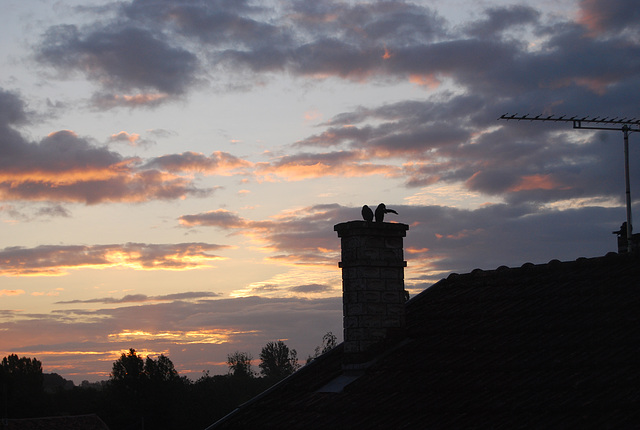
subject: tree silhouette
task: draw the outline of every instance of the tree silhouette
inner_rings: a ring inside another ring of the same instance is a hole
[[[322,346],[317,346],[314,351],[314,355],[309,355],[306,362],[307,364],[309,363],[321,355],[329,351],[337,346],[337,337],[329,330],[322,338]]]
[[[287,345],[280,341],[274,342],[269,342],[262,349],[260,356],[261,362],[259,366],[263,375],[268,378],[281,379],[295,372],[300,366],[297,359],[297,353],[295,349],[289,349]]]
[[[7,418],[28,417],[37,416],[42,408],[42,397],[44,393],[43,386],[43,375],[41,362],[34,358],[20,357],[15,353],[3,358],[0,364],[0,396],[2,396],[2,415]]]
[[[162,353],[157,360],[153,360],[151,357],[147,357],[144,367],[144,374],[151,382],[171,382],[180,378],[171,360]]]
[[[110,414],[113,420],[109,425],[124,428],[132,423],[143,422],[145,426],[158,429],[165,429],[177,428],[178,411],[182,406],[188,381],[180,377],[171,360],[163,354],[156,359],[147,356],[144,360],[138,354],[135,349],[131,348],[128,353],[122,353],[119,359],[114,361],[108,387]]]
[[[229,373],[236,377],[253,377],[254,373],[251,367],[252,367],[251,362],[253,358],[250,353],[245,352],[235,351],[234,353],[228,354],[227,359],[227,363],[229,367]]]
[[[113,363],[112,370],[110,377],[110,381],[120,385],[122,385],[135,390],[140,388],[141,380],[145,377],[144,368],[144,360],[139,356],[134,348],[131,348],[127,354],[123,353],[121,354],[120,358]]]

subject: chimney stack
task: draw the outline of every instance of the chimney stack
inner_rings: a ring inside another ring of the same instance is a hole
[[[405,312],[406,292],[404,288],[404,273],[403,238],[409,228],[407,224],[363,221],[351,221],[335,225],[334,228],[341,240],[342,253],[339,265],[342,269],[343,287],[344,339],[344,365],[347,367],[365,363],[370,360],[387,346],[405,338]]]

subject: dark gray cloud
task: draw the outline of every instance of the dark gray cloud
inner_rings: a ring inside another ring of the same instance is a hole
[[[469,24],[465,31],[472,36],[480,38],[486,38],[491,37],[513,27],[520,28],[527,24],[537,24],[540,17],[540,12],[529,6],[521,5],[513,5],[505,7],[493,7],[485,10],[486,18],[481,21],[477,21]]]
[[[322,284],[304,284],[306,285],[301,285],[290,288],[291,291],[298,293],[309,294],[318,293],[322,293],[330,291],[333,289],[331,286]]]
[[[191,84],[195,83],[195,71],[197,67],[197,59],[194,54],[182,48],[172,46],[159,35],[142,28],[134,27],[96,29],[93,27],[83,30],[69,24],[49,28],[43,36],[43,40],[37,48],[37,59],[42,63],[53,66],[63,71],[79,71],[85,74],[88,79],[99,82],[102,87],[110,90],[137,91],[148,91],[173,95],[183,94]]]
[[[579,2],[580,8],[580,22],[596,33],[619,33],[630,30],[637,35],[640,28],[640,12],[637,7],[637,4],[632,0],[618,0],[614,1],[602,0],[582,0]]]
[[[180,34],[195,39],[199,42],[214,46],[277,46],[289,43],[289,35],[285,28],[251,17],[263,13],[269,13],[268,9],[255,5],[251,5],[246,1],[197,1],[165,2],[161,3],[144,0],[136,0],[122,6],[122,10],[126,16],[134,22],[138,22],[147,25],[156,25],[161,22],[170,27]]]
[[[199,226],[210,226],[219,227],[225,229],[230,229],[247,226],[248,221],[242,218],[238,214],[220,208],[219,210],[211,211],[205,213],[186,215],[181,216],[179,220],[181,224],[188,227]]]
[[[366,108],[362,107],[336,116],[323,124],[324,131],[296,143],[293,148],[316,147],[336,147],[359,151],[359,160],[371,160],[395,157],[407,160],[401,172],[393,172],[395,177],[406,177],[406,185],[412,187],[426,186],[436,183],[463,183],[468,189],[490,195],[501,196],[510,202],[551,202],[576,198],[593,198],[621,200],[622,194],[622,132],[605,132],[592,134],[587,131],[571,130],[571,124],[518,122],[497,122],[497,116],[490,117],[487,112],[501,112],[504,107],[501,102],[476,96],[460,95],[445,97],[439,95],[423,101],[409,101]],[[322,162],[337,169],[347,159],[331,158],[325,155]],[[640,180],[638,159],[632,156],[632,182]],[[293,161],[297,156],[284,157]]]
[[[70,211],[60,205],[53,205],[49,206],[46,206],[38,209],[36,213],[36,217],[62,217],[67,218],[71,216]]]
[[[137,0],[119,5],[114,22],[99,21],[87,27],[59,26],[48,29],[36,50],[38,60],[61,70],[81,72],[101,86],[93,101],[101,107],[155,105],[170,99],[161,97],[185,94],[207,74],[214,80],[234,74],[247,86],[245,70],[255,74],[283,72],[314,78],[336,77],[357,81],[376,79],[383,81],[409,80],[434,87],[447,80],[471,94],[494,98],[517,109],[534,107],[543,111],[561,100],[565,106],[603,105],[598,99],[639,73],[638,44],[624,35],[638,27],[628,0],[585,0],[580,3],[580,20],[549,20],[533,7],[520,5],[488,8],[480,19],[462,24],[459,29],[450,29],[443,18],[429,8],[405,2],[380,2],[349,4],[335,1],[282,3],[266,7],[249,2],[197,1],[151,3],[147,0]],[[521,31],[526,28],[538,37],[537,46],[529,46],[513,37],[504,37],[510,30]],[[135,97],[115,94],[116,90],[143,92]],[[605,38],[597,36],[615,27],[617,31]],[[229,73],[207,73],[218,69]]]
[[[134,302],[142,303],[147,302],[169,301],[182,300],[207,299],[222,296],[218,293],[208,292],[185,292],[181,293],[177,293],[157,296],[150,296],[143,294],[126,295],[120,298],[108,297],[83,300],[78,300],[60,301],[54,303],[56,304],[72,304],[91,303],[114,304],[118,304]]]
[[[26,106],[21,97],[17,94],[0,88],[0,127],[5,128],[6,126],[23,124],[27,122],[27,117]]]

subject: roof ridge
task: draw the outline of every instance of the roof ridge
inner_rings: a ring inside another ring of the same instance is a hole
[[[511,267],[502,265],[494,269],[484,269],[476,268],[469,272],[463,273],[451,272],[445,279],[452,279],[461,276],[467,277],[474,276],[483,276],[492,275],[496,273],[500,273],[513,272],[523,270],[536,270],[550,268],[558,268],[562,266],[566,266],[576,264],[600,263],[605,261],[610,262],[614,259],[618,259],[621,261],[634,259],[638,259],[636,254],[619,254],[615,252],[610,252],[603,256],[589,257],[579,257],[574,260],[570,260],[562,261],[558,259],[552,259],[545,263],[538,263],[526,262],[519,266],[515,266]]]

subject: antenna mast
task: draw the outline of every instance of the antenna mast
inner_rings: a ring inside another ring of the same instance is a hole
[[[544,116],[540,115],[534,116],[525,115],[521,116],[517,114],[512,115],[504,114],[497,119],[506,120],[514,120],[562,122],[573,122],[573,129],[612,130],[623,132],[624,142],[625,181],[626,189],[627,245],[628,252],[632,253],[632,243],[631,204],[630,189],[629,166],[629,150],[628,135],[632,132],[640,132],[640,120],[635,118],[583,117],[576,117],[566,118],[566,115],[560,116]]]

